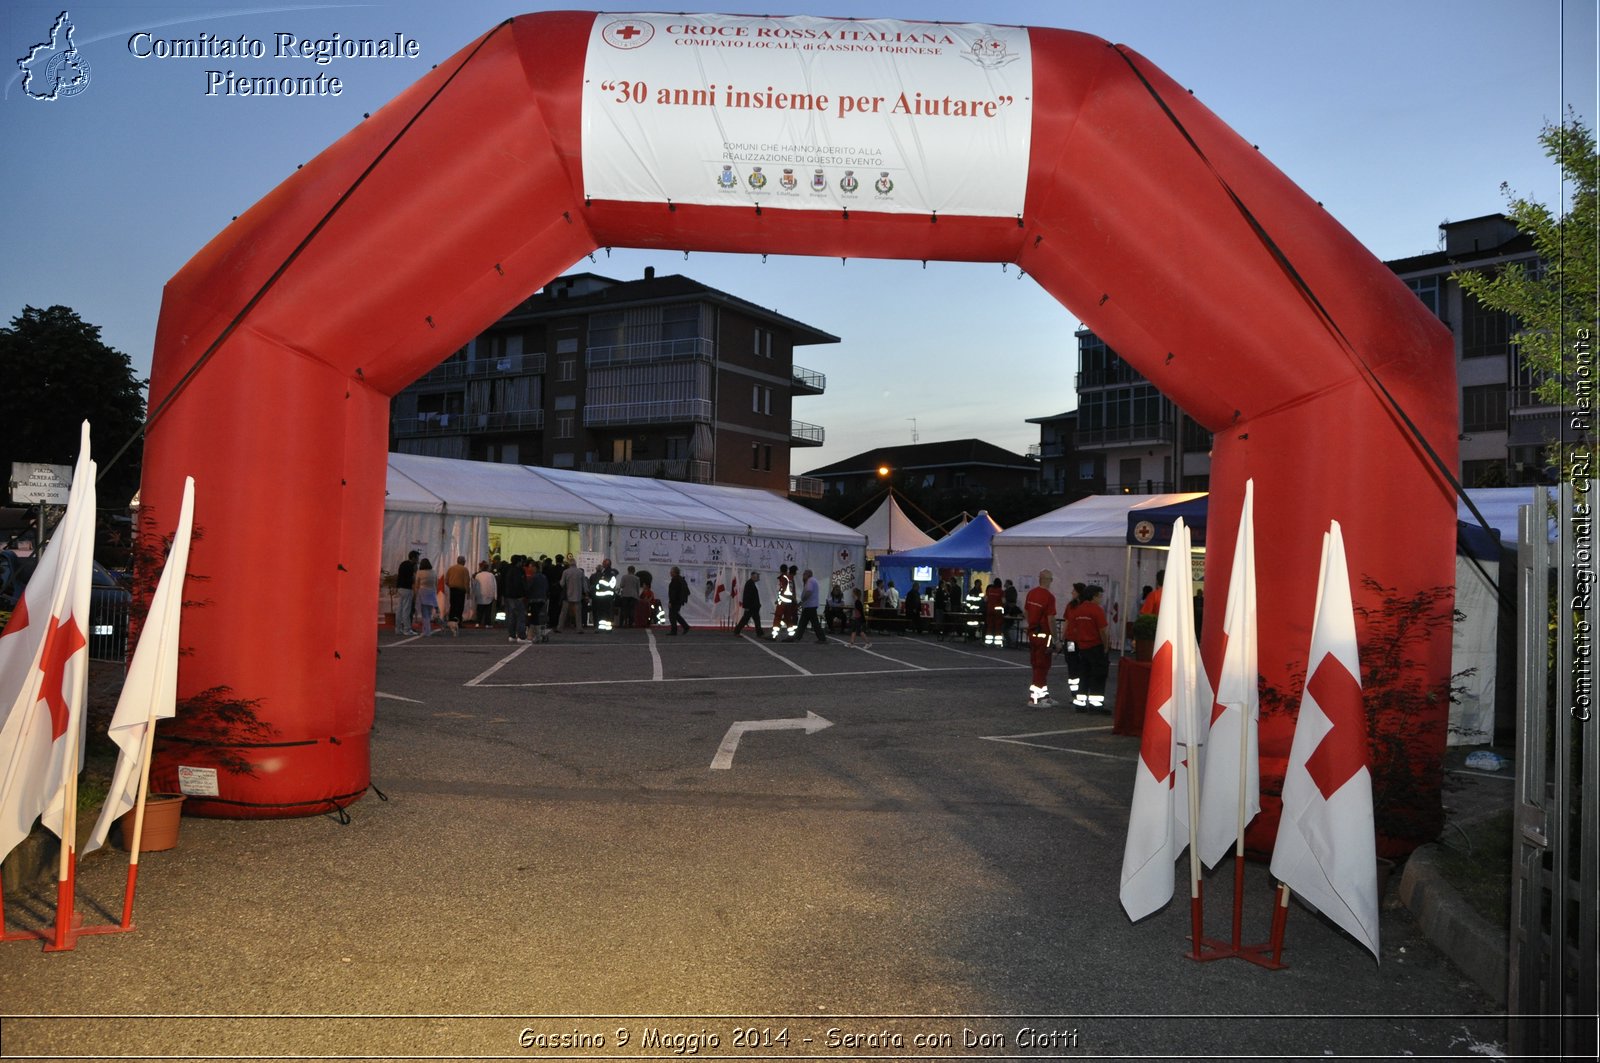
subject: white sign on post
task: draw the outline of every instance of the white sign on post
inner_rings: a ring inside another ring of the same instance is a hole
[[[23,462],[13,462],[10,486],[11,497],[14,502],[38,504],[64,505],[68,503],[73,470],[72,466]]]
[[[1028,30],[1019,27],[800,17],[640,14],[599,16],[588,45],[582,103],[583,192],[591,198],[617,201],[1007,217],[1023,212],[1031,141],[1033,76]]]

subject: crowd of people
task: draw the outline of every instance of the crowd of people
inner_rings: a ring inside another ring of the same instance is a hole
[[[488,629],[503,621],[509,642],[547,641],[557,632],[583,633],[645,626],[658,622],[664,613],[654,590],[652,574],[632,566],[619,573],[607,558],[591,573],[584,573],[575,558],[515,555],[505,560],[480,561],[476,573],[469,571],[464,555],[441,574],[429,559],[412,550],[397,569],[395,631],[400,634],[457,635],[465,623]]]
[[[870,632],[894,625],[918,634],[979,639],[988,647],[1004,647],[1008,621],[1025,631],[1033,670],[1028,705],[1045,709],[1058,704],[1049,693],[1048,676],[1055,655],[1064,657],[1073,706],[1079,711],[1104,711],[1110,646],[1101,585],[1077,583],[1058,616],[1051,571],[1042,571],[1022,603],[1012,580],[974,578],[966,588],[953,576],[934,581],[930,594],[916,581],[902,595],[893,580],[876,580],[871,588],[831,586],[825,598],[813,571],[782,564],[773,580],[770,625],[763,624],[764,595],[761,572],[750,571],[738,595],[740,616],[731,633],[794,642],[808,635],[825,644],[831,631],[848,635],[848,645],[871,648]],[[574,558],[517,555],[505,560],[481,561],[473,573],[462,555],[442,571],[412,550],[397,570],[395,631],[402,634],[458,634],[464,623],[491,628],[503,617],[508,642],[548,641],[553,634],[600,632],[666,623],[672,637],[693,630],[682,613],[692,594],[677,566],[668,571],[665,604],[654,594],[654,575],[630,565],[620,573],[607,558],[586,574]],[[1140,612],[1157,612],[1161,593],[1147,590]]]

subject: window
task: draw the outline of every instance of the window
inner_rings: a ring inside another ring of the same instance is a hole
[[[617,462],[631,461],[633,457],[633,441],[630,437],[612,440],[612,461]]]
[[[575,467],[575,456],[571,451],[553,454],[551,465],[555,468],[564,468],[569,469]]]
[[[921,486],[926,489],[935,487],[937,473],[926,473],[922,479]]]
[[[682,460],[689,458],[689,438],[685,436],[668,436],[665,440],[665,457],[670,460]]]
[[[761,409],[760,401],[761,395],[761,389],[760,385],[752,385],[752,413],[759,413]]]
[[[574,416],[570,415],[565,415],[556,417],[556,437],[563,439],[570,439],[574,437]]]
[[[772,358],[772,331],[763,329],[757,328],[753,332],[753,354],[758,357]]]
[[[576,395],[561,395],[554,398],[554,409],[557,411],[573,411],[576,407]]]
[[[1486,308],[1475,297],[1462,293],[1462,358],[1505,356],[1509,353],[1511,332],[1515,331],[1514,318],[1505,312]]]
[[[772,445],[763,445],[763,468],[767,471],[771,471],[772,467]]]
[[[565,382],[575,381],[576,377],[576,358],[560,358],[557,363],[557,380]]]
[[[1506,388],[1502,385],[1493,384],[1462,388],[1462,427],[1465,432],[1497,430],[1505,428],[1507,423],[1506,408]]]
[[[761,446],[757,443],[752,443],[751,467],[754,471],[760,469]]]
[[[769,415],[772,413],[771,405],[772,391],[770,387],[763,387],[763,413]]]
[[[1435,275],[1427,277],[1415,278],[1405,281],[1407,285],[1436,317],[1443,317],[1443,312],[1440,296],[1440,278]]]

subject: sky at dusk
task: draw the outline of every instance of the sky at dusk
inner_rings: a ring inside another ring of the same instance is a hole
[[[7,322],[27,306],[70,305],[147,375],[163,286],[211,237],[305,162],[442,60],[507,16],[542,9],[523,0],[386,0],[357,4],[76,2],[66,7],[91,78],[79,94],[46,102],[28,97],[16,61],[47,37],[63,5],[8,0],[0,9],[6,65],[0,76],[0,138],[8,150],[0,202],[10,252],[0,263],[0,313]],[[1084,31],[1132,47],[1173,76],[1325,207],[1380,259],[1434,251],[1440,222],[1498,212],[1505,203],[1502,185],[1549,204],[1562,199],[1559,173],[1541,154],[1536,134],[1569,107],[1592,125],[1596,115],[1596,14],[1593,0],[1212,0],[1098,0],[1094,2],[792,2],[772,13],[1035,25]],[[794,452],[792,470],[801,473],[874,446],[975,436],[1020,452],[1039,437],[1024,419],[1072,409],[1076,320],[1014,266],[736,256],[611,250],[572,268],[632,279],[648,268],[691,277],[840,336],[840,344],[799,349],[796,363],[828,374],[827,394],[795,401],[794,417],[826,428],[827,446]],[[208,97],[205,71],[226,60],[140,58],[131,37],[261,37],[284,31],[303,37],[408,35],[421,51],[411,60],[254,61],[250,74],[324,72],[343,80],[339,97]],[[550,9],[606,9],[574,1]]]

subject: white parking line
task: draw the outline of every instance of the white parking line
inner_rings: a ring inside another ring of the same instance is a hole
[[[1030,739],[1111,730],[1111,724],[1005,736],[980,736],[981,740],[1005,743],[1123,761],[1132,761],[1137,760],[1138,755],[1114,754],[1074,748],[1042,742],[1026,741]]]
[[[728,676],[695,676],[654,679],[602,679],[532,682],[475,683],[474,685],[498,688],[530,688],[599,685],[621,685],[656,682],[694,682],[699,683],[732,682],[760,679],[812,679],[877,675],[907,675],[913,668],[891,668],[821,672],[809,672],[803,675],[793,672]],[[926,672],[974,672],[994,670],[999,668],[965,667],[933,667],[919,670]]]
[[[652,681],[662,681],[664,673],[662,660],[659,651],[659,646],[654,631],[647,628],[646,632],[648,644],[652,660]]]
[[[797,663],[765,645],[760,637],[748,641],[758,648],[796,670],[799,674],[809,676],[814,674]]]
[[[484,685],[484,681],[528,650],[531,644],[527,643],[520,643],[509,654],[480,674],[467,681],[464,685],[470,687]]]

